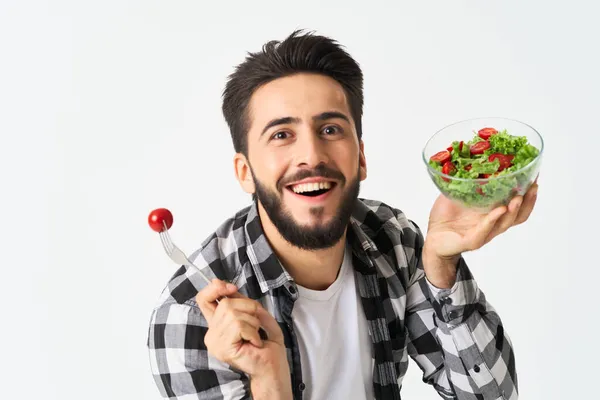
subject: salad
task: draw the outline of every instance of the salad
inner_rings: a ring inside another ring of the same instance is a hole
[[[441,173],[457,179],[451,179],[442,175],[433,174],[434,180],[442,192],[467,206],[476,207],[486,207],[504,202],[515,194],[522,194],[532,180],[532,168],[522,169],[535,160],[539,154],[539,149],[529,143],[527,137],[510,135],[506,130],[500,131],[490,127],[478,130],[470,141],[455,141],[446,149],[431,156],[429,162],[430,167]]]

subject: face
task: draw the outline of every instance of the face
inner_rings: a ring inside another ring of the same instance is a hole
[[[333,246],[344,235],[355,201],[358,196],[360,182],[366,178],[366,166],[362,142],[359,143],[347,99],[342,87],[334,79],[314,74],[299,74],[278,79],[259,88],[252,96],[249,108],[250,128],[248,134],[248,159],[240,154],[236,154],[235,163],[237,176],[245,191],[256,195],[259,205],[284,238],[293,245],[305,249],[320,249]]]

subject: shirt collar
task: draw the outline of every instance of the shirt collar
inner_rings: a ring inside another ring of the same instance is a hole
[[[256,201],[254,201],[249,209],[245,225],[245,232],[247,245],[246,252],[250,261],[261,290],[263,294],[282,285],[293,280],[289,274],[283,267],[269,244],[261,224]]]

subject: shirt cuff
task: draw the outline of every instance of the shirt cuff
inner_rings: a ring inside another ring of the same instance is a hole
[[[450,288],[445,289],[437,288],[426,278],[427,284],[431,294],[431,301],[435,312],[439,320],[443,321],[450,325],[457,325],[466,321],[476,308],[479,298],[479,289],[462,255],[457,263],[457,274],[455,284]]]

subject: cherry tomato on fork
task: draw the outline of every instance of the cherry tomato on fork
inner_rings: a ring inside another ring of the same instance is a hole
[[[166,229],[170,229],[173,224],[173,215],[168,209],[164,208],[159,208],[154,210],[149,214],[148,219],[148,223],[152,230],[159,232],[165,230],[164,226],[166,223]]]

